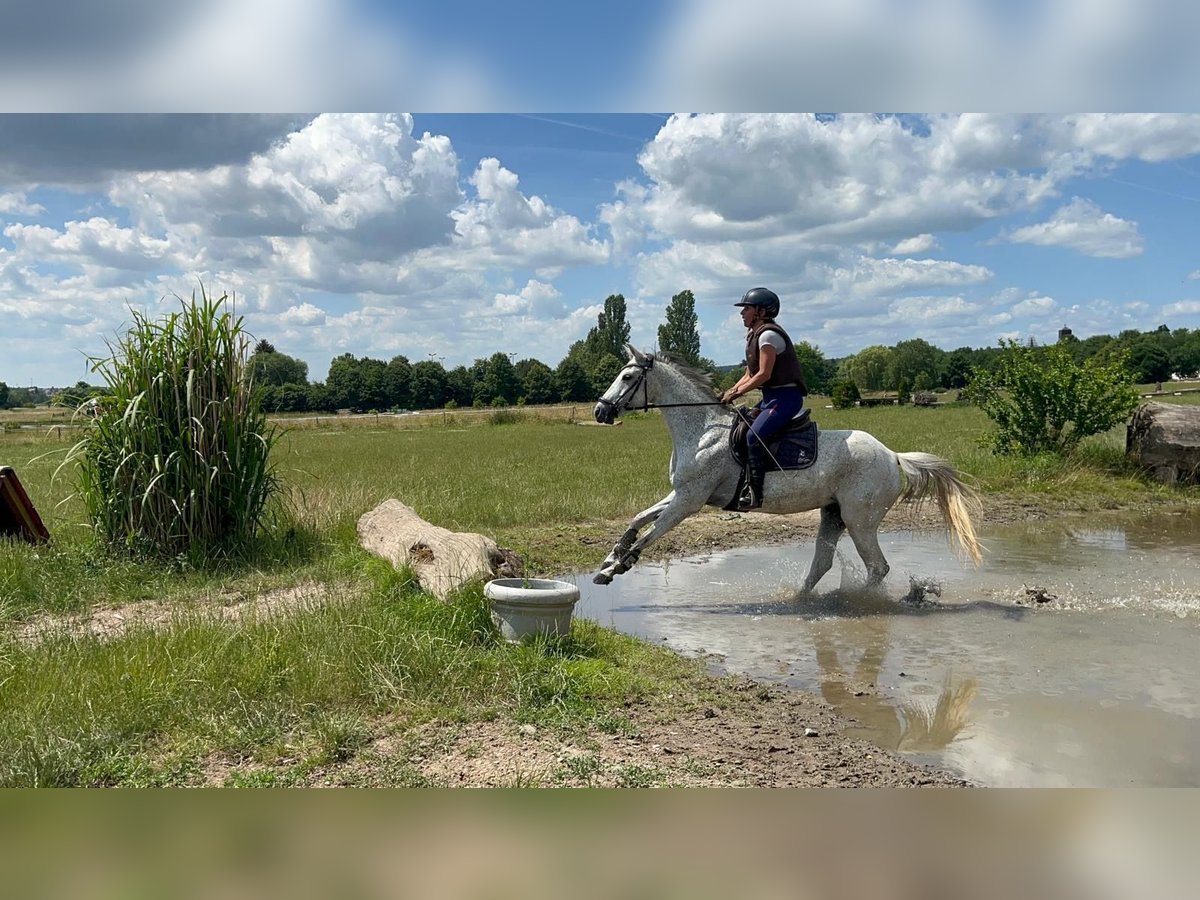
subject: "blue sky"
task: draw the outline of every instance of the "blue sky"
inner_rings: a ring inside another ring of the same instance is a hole
[[[674,0],[656,3],[394,3],[371,0],[113,0],[99,17],[86,0],[50,0],[11,11],[0,45],[0,381],[55,384],[87,377],[85,355],[100,353],[135,308],[163,312],[198,283],[234,293],[252,331],[307,362],[318,380],[335,354],[438,356],[455,365],[501,349],[554,363],[591,327],[607,294],[626,295],[635,343],[651,347],[671,294],[686,288],[696,293],[704,354],[722,363],[738,359],[741,336],[730,304],[749,287],[766,283],[784,298],[783,323],[833,357],[918,335],[946,348],[993,345],[1000,337],[1050,337],[1065,323],[1083,336],[1131,328],[1200,327],[1200,266],[1193,228],[1200,201],[1200,118],[1193,114],[1070,114],[1071,109],[1188,109],[1200,79],[1200,5],[1173,0],[840,0]],[[989,115],[674,114],[675,110],[994,110]],[[295,110],[376,110],[358,115],[299,113]]]
[[[635,344],[650,349],[672,294],[689,288],[696,296],[704,354],[723,364],[739,358],[742,334],[732,303],[748,288],[765,283],[783,297],[782,323],[832,357],[917,336],[944,348],[993,346],[1001,337],[1052,339],[1064,323],[1080,336],[1159,326],[1200,328],[1200,253],[1195,226],[1200,204],[1200,114],[1008,114],[915,116],[771,114],[376,114],[300,116],[0,116],[0,381],[59,385],[88,377],[85,356],[101,353],[134,308],[166,312],[198,284],[234,294],[252,332],[309,363],[311,378],[323,379],[334,355],[440,357],[452,366],[500,351],[555,364],[593,324],[607,294],[625,295]]]

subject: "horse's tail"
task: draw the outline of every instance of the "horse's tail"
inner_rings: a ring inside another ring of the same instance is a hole
[[[955,468],[947,461],[937,456],[921,452],[896,453],[901,470],[908,481],[900,499],[921,501],[932,493],[948,528],[962,550],[979,566],[982,558],[982,548],[977,538],[969,512],[979,509],[979,501],[975,492],[963,482]]]

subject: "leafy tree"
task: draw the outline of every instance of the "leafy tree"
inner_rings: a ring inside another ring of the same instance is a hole
[[[391,408],[395,407],[407,408],[412,406],[410,383],[412,366],[406,356],[397,355],[388,362],[385,378],[386,407]]]
[[[1158,382],[1169,379],[1173,371],[1170,355],[1160,342],[1150,338],[1145,338],[1134,344],[1130,352],[1129,363],[1136,380],[1140,383]]]
[[[471,371],[467,367],[459,365],[446,373],[445,382],[445,394],[447,403],[454,402],[455,408],[471,406],[474,392],[474,378]]]
[[[265,339],[261,339],[256,344],[254,350],[254,354],[264,354],[275,353],[276,349],[272,343]]]
[[[931,384],[939,384],[945,363],[946,352],[919,338],[898,342],[893,348],[888,371],[888,383],[898,387],[902,379],[907,382],[910,387],[921,372],[927,373]]]
[[[888,374],[892,359],[892,349],[879,345],[873,345],[844,360],[840,368],[840,376],[845,380],[852,380],[862,389],[876,391],[884,389],[888,384]]]
[[[433,409],[443,407],[447,398],[448,390],[448,380],[446,371],[439,362],[430,360],[414,363],[411,370],[410,387],[413,407],[419,409]]]
[[[1178,343],[1172,354],[1172,371],[1183,377],[1193,378],[1200,374],[1200,333]]]
[[[622,294],[614,294],[606,298],[603,311],[598,315],[597,325],[592,328],[584,339],[581,349],[591,363],[608,354],[615,356],[620,359],[624,358],[625,352],[624,348],[630,337],[630,327],[626,320],[626,301]],[[576,346],[572,346],[572,352],[576,351]]]
[[[315,382],[308,385],[305,389],[307,409],[313,411],[333,411],[335,407],[332,401],[331,395],[325,383]]]
[[[275,394],[276,410],[282,412],[301,412],[309,410],[309,386],[304,384],[288,383],[274,388]]]
[[[660,350],[674,354],[678,358],[694,366],[700,365],[700,341],[694,296],[690,290],[685,290],[673,296],[666,310],[666,321],[658,327],[658,342]]]
[[[10,395],[10,391],[8,385],[4,382],[0,381],[0,409],[8,408]]]
[[[353,354],[347,353],[335,357],[331,362],[326,385],[333,408],[355,408],[360,406],[365,390],[363,372]]]
[[[482,376],[475,386],[475,399],[481,400],[486,405],[494,405],[498,399],[502,405],[514,404],[520,392],[520,385],[513,364],[506,353],[496,352],[487,359],[482,367]]]
[[[375,410],[386,409],[392,405],[389,396],[388,387],[387,366],[383,361],[367,357],[363,357],[358,363],[362,376],[363,392],[358,402],[354,407],[360,410]]]
[[[835,382],[832,386],[831,391],[832,404],[836,408],[841,409],[852,408],[862,398],[857,384],[851,380]]]
[[[943,378],[943,384],[947,387],[960,389],[966,386],[970,378],[973,365],[973,354],[970,348],[963,347],[955,350],[948,354],[946,362],[946,368]]]
[[[733,366],[717,372],[713,381],[713,387],[715,392],[719,395],[737,383],[744,372],[744,366]]]
[[[820,348],[805,341],[801,341],[793,344],[803,371],[806,385],[810,392],[823,392],[827,385],[827,361]]]
[[[1010,340],[1001,343],[1002,354],[995,372],[977,370],[966,392],[966,397],[982,409],[996,425],[996,430],[988,439],[996,453],[1032,456],[1043,452],[1068,453],[1085,437],[1106,431],[1127,418],[1138,401],[1123,352],[1107,362],[1093,357],[1082,364],[1076,363],[1065,345],[1053,345],[1043,348],[1029,348]]]
[[[588,379],[591,391],[587,399],[595,399],[601,396],[610,386],[625,364],[624,358],[611,354],[603,354],[593,365],[588,374]]]
[[[527,404],[545,404],[553,402],[556,398],[556,388],[553,371],[545,364],[533,358],[518,361],[514,367],[520,386],[521,395]]]
[[[595,398],[592,394],[591,384],[588,375],[583,366],[577,358],[569,354],[560,363],[556,369],[554,375],[556,390],[560,399],[564,401],[584,401]]]
[[[291,384],[304,385],[308,383],[308,363],[274,350],[264,351],[257,349],[248,362],[247,367],[251,374],[255,384],[261,386]],[[267,342],[260,340],[259,347]]]

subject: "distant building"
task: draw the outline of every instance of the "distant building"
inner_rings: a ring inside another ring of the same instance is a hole
[[[1073,338],[1073,333],[1071,329],[1065,325],[1058,331],[1058,342],[1061,343],[1070,339]]]

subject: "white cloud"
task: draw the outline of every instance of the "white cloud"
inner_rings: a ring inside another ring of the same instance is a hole
[[[609,259],[610,245],[591,236],[589,229],[573,216],[561,214],[538,196],[525,196],[518,189],[519,180],[516,174],[506,169],[495,158],[484,158],[469,181],[476,188],[477,200],[469,200],[452,213],[456,231],[455,265],[462,265],[465,257],[470,265],[516,265],[535,268],[604,263]]]
[[[1183,300],[1162,306],[1161,313],[1166,316],[1185,315],[1195,315],[1200,314],[1200,300]]]
[[[1007,235],[1005,239],[1015,243],[1028,243],[1046,246],[1065,246],[1094,257],[1127,258],[1140,255],[1143,249],[1136,222],[1128,221],[1104,212],[1092,202],[1076,197],[1069,203],[1059,208],[1047,222],[1019,228]]]
[[[902,322],[921,321],[925,322],[965,317],[975,318],[978,314],[978,307],[959,296],[908,297],[894,302],[888,307],[891,317]]]
[[[1187,276],[1187,280],[1200,280],[1200,269],[1190,272]]]
[[[95,217],[82,222],[68,222],[61,232],[44,226],[15,224],[4,228],[4,234],[14,242],[14,253],[45,263],[52,262],[94,266],[133,272],[146,272],[176,263],[176,253],[168,240],[157,239],[135,229],[118,227],[107,219]]]
[[[1035,317],[1046,317],[1057,310],[1057,306],[1053,298],[1040,295],[1032,295],[1014,304],[1011,309],[1014,316]]]
[[[324,324],[327,316],[324,310],[310,303],[305,302],[298,305],[290,307],[279,316],[279,320],[285,325],[293,325],[312,326]]]
[[[29,203],[24,192],[0,192],[0,215],[35,216],[45,213],[45,208],[38,204]]]
[[[694,240],[754,240],[785,235],[802,237],[810,244],[863,240],[911,238],[914,232],[962,231],[1003,214],[1030,207],[1053,193],[1056,175],[1012,169],[1024,156],[1041,163],[1051,158],[1040,139],[1030,138],[1031,150],[1017,146],[979,151],[979,128],[958,128],[964,119],[937,117],[927,132],[892,117],[853,115],[826,121],[810,115],[722,115],[673,116],[638,156],[649,183],[642,192],[626,191],[607,213],[622,228],[622,234],[637,233],[639,225],[665,237]]]
[[[900,241],[889,251],[893,255],[913,255],[928,252],[938,248],[938,243],[932,234],[925,233]]]
[[[551,284],[531,279],[519,293],[513,294],[498,293],[495,298],[495,308],[498,313],[509,315],[530,315],[545,319],[560,319],[566,314],[566,310],[560,298],[560,292]]]

